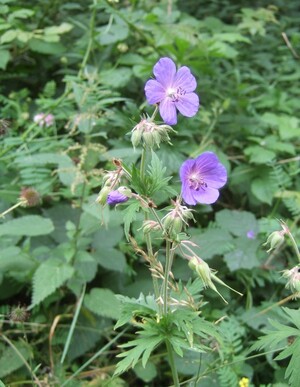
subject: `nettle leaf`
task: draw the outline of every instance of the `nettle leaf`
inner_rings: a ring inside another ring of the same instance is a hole
[[[249,159],[250,163],[259,164],[265,164],[272,161],[272,160],[276,158],[276,154],[274,151],[267,149],[266,148],[262,146],[254,145],[255,146],[250,146],[245,149],[244,151],[245,155],[249,156]]]
[[[35,266],[35,262],[29,257],[24,253],[22,251],[19,247],[11,246],[1,250],[0,268],[0,272],[21,272],[23,273],[30,270]]]
[[[216,229],[210,229],[200,234],[192,236],[192,241],[196,243],[200,248],[201,256],[205,259],[210,259],[216,255],[222,255],[227,252],[232,250],[234,246],[233,242],[233,238],[227,230],[218,228]]]
[[[29,215],[7,221],[6,223],[0,225],[0,236],[5,235],[12,235],[33,236],[43,235],[50,234],[54,230],[54,226],[51,220],[38,215]]]
[[[221,228],[226,229],[231,233],[236,236],[246,236],[248,231],[252,231],[257,234],[258,228],[258,223],[255,217],[252,213],[245,211],[229,210],[225,209],[220,211],[216,215],[216,222]]]
[[[257,257],[257,250],[260,245],[259,241],[247,238],[248,237],[240,237],[235,239],[234,244],[235,242],[235,247],[232,251],[225,254],[224,259],[228,267],[232,271],[243,269],[251,269],[255,267],[259,267],[261,263],[259,261]]]
[[[64,263],[58,259],[53,258],[41,264],[34,274],[33,279],[33,292],[31,308],[38,304],[42,301],[47,297],[52,294],[69,279],[73,276],[74,272],[74,268]]]
[[[104,246],[104,247],[98,250],[94,253],[93,252],[93,256],[97,263],[106,269],[115,271],[124,272],[124,271],[126,267],[126,259],[123,253],[115,248],[111,248]]]
[[[90,293],[86,295],[84,299],[84,306],[94,313],[100,316],[109,318],[114,319],[118,319],[120,316],[120,303],[115,294],[109,289],[97,288],[93,288]]]
[[[259,176],[254,179],[251,183],[251,191],[255,197],[259,200],[264,203],[266,203],[271,205],[273,198],[279,189],[278,185],[275,180],[271,173],[271,169],[262,169],[260,172]]]

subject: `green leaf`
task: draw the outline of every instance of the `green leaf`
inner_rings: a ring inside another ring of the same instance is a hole
[[[22,355],[25,360],[28,360],[31,354],[30,347],[21,341],[16,342],[12,342],[16,349],[9,347],[0,347],[0,377],[5,377],[25,365],[23,361],[16,351],[17,350]]]
[[[274,360],[282,360],[286,358],[291,356],[291,358],[287,368],[285,372],[285,378],[288,378],[291,387],[298,387],[300,384],[300,366],[299,368],[300,360],[300,337],[297,337],[293,343],[279,354]]]
[[[262,202],[271,205],[273,198],[275,194],[278,189],[278,187],[275,180],[272,176],[270,170],[265,169],[260,171],[260,176],[255,178],[251,183],[251,191],[255,197],[261,201]]]
[[[5,70],[7,65],[9,61],[11,56],[10,57],[10,52],[7,50],[1,49],[0,52],[0,69]]]
[[[31,308],[38,304],[42,301],[47,297],[52,294],[69,279],[73,276],[74,272],[74,268],[64,263],[62,263],[59,259],[53,258],[41,264],[34,274],[33,279],[33,291]]]
[[[109,289],[93,288],[90,293],[85,296],[84,301],[84,305],[91,311],[96,314],[100,316],[109,318],[114,319],[118,319],[120,315],[120,304],[117,298],[113,292]]]
[[[56,26],[46,27],[44,30],[45,35],[58,35],[63,34],[72,30],[73,26],[69,23],[64,22],[58,26]]]
[[[250,163],[259,164],[265,164],[272,161],[272,160],[276,158],[276,154],[275,152],[265,148],[265,147],[260,146],[256,145],[255,146],[251,146],[247,147],[244,151],[245,155],[249,156],[249,159]]]
[[[134,367],[134,371],[138,377],[146,383],[148,383],[152,381],[157,375],[157,371],[156,367],[154,363],[150,361],[149,360],[144,368],[141,363],[139,363]]]
[[[0,40],[1,44],[9,43],[16,39],[17,35],[17,30],[8,30],[2,35]]]
[[[257,250],[260,244],[260,242],[256,240],[250,239],[246,237],[240,237],[235,240],[235,247],[232,251],[225,254],[224,259],[228,267],[232,272],[236,270],[243,269],[252,269],[261,265],[261,262],[257,258]]]
[[[201,234],[200,235],[198,230],[193,230],[192,236],[194,234],[196,234],[192,237],[192,241],[196,243],[201,249],[201,256],[205,259],[210,259],[216,255],[222,255],[227,252],[232,250],[234,245],[233,244],[233,239],[228,230],[220,229],[209,229]]]
[[[216,222],[221,228],[226,229],[231,233],[236,236],[246,236],[248,231],[252,231],[256,233],[258,230],[258,225],[257,221],[255,217],[252,213],[246,211],[242,211],[230,210],[225,209],[220,211],[216,215]]]
[[[114,20],[114,24],[100,28],[101,33],[99,34],[97,38],[100,44],[105,45],[110,45],[119,41],[126,39],[129,33],[129,28],[127,24],[120,17],[116,16],[115,16]]]
[[[139,201],[135,201],[129,205],[123,212],[124,228],[125,235],[127,240],[129,240],[129,236],[130,228],[131,223],[136,219],[137,213],[139,211],[140,207],[140,203]]]
[[[115,271],[124,272],[124,271],[126,267],[126,260],[124,254],[120,251],[114,248],[110,248],[104,246],[104,247],[98,250],[97,252],[93,253],[94,258],[97,262],[101,266],[106,269]]]
[[[17,235],[32,236],[45,235],[51,233],[54,229],[53,223],[50,219],[37,215],[28,215],[8,221],[0,226],[0,236],[5,235]]]
[[[23,273],[32,269],[35,265],[34,261],[28,257],[25,253],[23,253],[19,247],[11,246],[1,250],[0,267],[0,272],[4,273],[9,271],[12,272],[19,272]]]
[[[32,51],[37,52],[43,54],[62,55],[65,51],[65,47],[59,42],[47,42],[41,39],[35,38],[34,38],[29,41],[29,46]]]

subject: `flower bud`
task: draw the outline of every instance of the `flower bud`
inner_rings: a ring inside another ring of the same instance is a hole
[[[135,148],[140,144],[142,137],[142,131],[138,130],[134,130],[132,133],[131,137],[131,141],[134,148]]]
[[[120,187],[116,190],[110,192],[107,197],[107,203],[110,205],[114,205],[125,202],[128,200],[132,193],[130,189],[122,186],[123,187]]]
[[[284,230],[280,230],[282,231],[275,231],[271,233],[267,239],[267,240],[263,245],[263,246],[270,245],[270,247],[267,251],[267,253],[271,252],[274,249],[280,246],[284,241],[284,234],[285,234]]]
[[[153,148],[155,144],[158,148],[161,142],[171,142],[168,133],[172,130],[174,132],[173,128],[167,125],[158,125],[149,118],[142,118],[140,122],[133,128],[132,133],[131,140],[134,147],[140,144],[141,140],[143,140],[143,143],[150,148]]]
[[[96,197],[96,202],[102,205],[104,205],[106,203],[109,192],[111,191],[109,187],[108,186],[104,186],[100,191],[97,198]]]
[[[200,258],[195,256],[193,256],[189,261],[189,266],[200,278],[205,288],[209,287],[219,295],[226,304],[227,302],[219,292],[213,282],[214,281],[219,283],[242,296],[242,294],[241,293],[233,289],[217,277],[214,270],[211,269],[207,263]]]
[[[300,265],[298,265],[293,268],[289,270],[285,270],[282,275],[283,277],[288,279],[287,283],[285,287],[290,289],[293,292],[300,292]]]
[[[143,229],[144,234],[146,234],[152,231],[157,231],[161,229],[161,228],[160,224],[156,221],[152,220],[147,220],[143,222],[142,231]]]

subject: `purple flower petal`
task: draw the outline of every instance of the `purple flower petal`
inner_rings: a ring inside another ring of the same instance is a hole
[[[155,65],[153,69],[153,72],[158,82],[160,83],[166,88],[170,87],[170,85],[172,85],[176,72],[176,66],[174,62],[169,58],[168,57],[164,57],[159,60]]]
[[[150,104],[156,104],[158,103],[165,98],[165,90],[164,88],[158,81],[154,80],[148,80],[145,86],[145,92],[147,100]]]
[[[182,165],[180,169],[180,177],[182,184],[182,196],[185,202],[190,205],[196,205],[197,203],[208,204],[212,204],[218,199],[219,195],[218,189],[222,187],[227,181],[227,172],[224,166],[219,161],[216,155],[212,152],[205,152],[195,159],[187,159]]]
[[[159,108],[161,116],[165,123],[169,125],[177,124],[176,107],[182,115],[189,117],[195,116],[199,108],[199,97],[193,92],[197,86],[195,77],[191,73],[190,69],[185,66],[181,67],[176,73],[176,64],[169,58],[166,57],[162,58],[154,65],[153,72],[156,78],[147,81],[145,87],[145,92],[147,100],[149,104],[159,104]]]
[[[199,108],[199,97],[194,93],[189,93],[185,95],[184,95],[176,102],[175,103],[176,107],[182,115],[187,116],[185,117],[190,117],[194,116],[197,112]]]
[[[129,199],[129,197],[122,194],[117,190],[116,190],[109,192],[107,199],[107,203],[110,205],[114,205],[125,202]]]
[[[173,125],[177,123],[177,120],[176,107],[173,101],[169,98],[166,98],[162,100],[159,106],[159,108],[160,114],[164,122],[169,125]]]
[[[178,70],[176,75],[175,78],[174,83],[177,87],[181,87],[187,92],[192,92],[196,89],[197,85],[195,77],[192,75],[190,70],[187,66],[183,66]]]
[[[212,204],[217,201],[217,200],[219,196],[219,192],[218,190],[213,188],[207,187],[205,190],[201,191],[193,191],[193,196],[196,202],[203,204]]]

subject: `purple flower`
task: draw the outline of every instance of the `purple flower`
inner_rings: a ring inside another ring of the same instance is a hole
[[[195,115],[199,108],[199,97],[193,92],[197,86],[195,77],[191,73],[190,69],[185,66],[181,67],[176,73],[176,65],[169,57],[162,58],[154,65],[153,72],[156,78],[148,80],[145,86],[145,92],[147,100],[149,104],[159,104],[159,108],[160,114],[164,122],[169,125],[173,125],[177,123],[177,114],[176,109],[178,109],[181,114],[187,117],[191,117]]]
[[[187,159],[182,165],[180,169],[180,177],[182,184],[182,196],[185,202],[190,205],[196,205],[197,203],[208,204],[212,204],[218,199],[219,195],[218,189],[224,186],[227,180],[227,172],[224,166],[219,161],[218,157],[212,152],[204,152],[195,159]]]
[[[246,235],[247,235],[247,238],[250,239],[255,239],[255,232],[253,230],[249,230]]]
[[[107,197],[107,203],[110,205],[114,205],[125,202],[129,199],[129,197],[121,193],[117,190],[114,190],[109,193]]]

